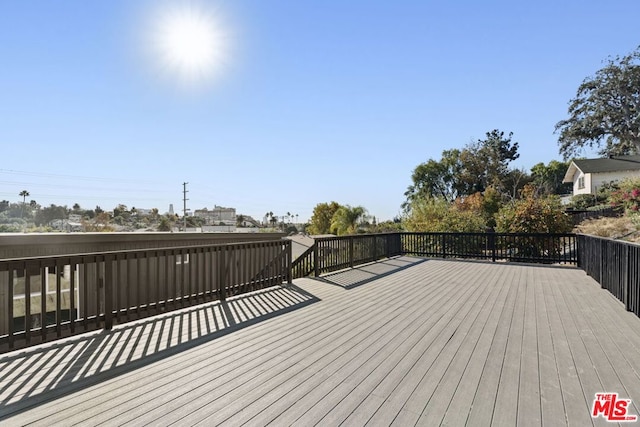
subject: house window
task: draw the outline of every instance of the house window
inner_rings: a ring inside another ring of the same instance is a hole
[[[578,180],[578,189],[584,189],[585,187],[585,178],[583,177],[579,177]]]

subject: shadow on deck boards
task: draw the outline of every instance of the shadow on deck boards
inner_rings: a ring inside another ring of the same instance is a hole
[[[319,301],[319,299],[294,285],[280,286],[230,298],[226,301],[217,301],[114,327],[111,331],[94,332],[0,356],[0,420],[53,399],[140,368],[169,356],[203,344],[240,329],[295,310]]]
[[[347,289],[351,289],[392,274],[421,263],[427,261],[427,258],[422,258],[406,256],[401,257],[386,259],[355,267],[323,275],[314,279],[320,281]]]

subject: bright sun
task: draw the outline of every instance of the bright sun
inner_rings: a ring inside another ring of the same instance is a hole
[[[181,84],[194,85],[212,79],[221,69],[227,58],[228,38],[224,28],[214,14],[210,11],[198,6],[194,3],[184,3],[163,10],[156,16],[152,31],[152,42],[156,57],[160,65],[162,72],[172,78],[176,78]]]

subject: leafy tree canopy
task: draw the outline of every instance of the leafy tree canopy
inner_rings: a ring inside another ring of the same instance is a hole
[[[334,214],[339,209],[341,205],[334,201],[327,203],[320,203],[314,208],[309,227],[307,229],[310,234],[314,235],[327,234],[331,232],[331,222]]]
[[[622,155],[640,153],[640,46],[634,52],[622,57],[609,58],[605,66],[596,72],[595,76],[586,78],[579,87],[575,98],[571,100],[568,108],[569,118],[559,121],[554,128],[559,134],[560,152],[566,160],[577,155],[585,147],[605,147],[600,150],[600,155]]]
[[[556,160],[552,160],[546,165],[541,162],[535,165],[531,169],[531,175],[539,193],[547,195],[553,194],[560,195],[571,193],[572,187],[572,183],[563,183],[564,176],[569,167],[569,161],[561,162]]]
[[[352,207],[348,205],[344,206],[340,206],[331,218],[331,230],[335,232],[338,235],[353,234],[357,233],[359,225],[362,221],[366,219],[366,211],[363,207],[359,206]]]
[[[513,177],[509,168],[509,163],[519,157],[518,150],[518,143],[512,141],[512,132],[507,135],[503,132],[496,129],[486,133],[486,138],[469,144],[463,150],[444,150],[440,161],[430,159],[416,167],[412,175],[412,183],[405,193],[406,200],[402,207],[407,213],[414,200],[426,197],[439,198],[451,202],[462,196],[468,196],[477,192],[482,192],[491,187],[502,193],[508,192],[512,185],[511,181]]]

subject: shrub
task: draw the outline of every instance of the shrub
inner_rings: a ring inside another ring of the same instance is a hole
[[[531,185],[522,190],[522,199],[515,200],[501,208],[497,215],[496,222],[496,228],[497,232],[514,233],[565,233],[571,231],[572,227],[570,218],[564,213],[564,209],[557,196],[535,197],[535,189]],[[507,248],[524,257],[536,257],[548,255],[552,252],[557,255],[562,251],[559,240],[551,247],[548,242],[538,239],[520,239],[515,243],[509,243]]]
[[[621,207],[627,212],[640,212],[640,179],[627,179],[620,182],[618,190],[614,191],[611,195],[611,205],[615,207]]]
[[[404,226],[407,231],[420,232],[481,232],[485,231],[485,222],[483,218],[470,210],[462,210],[458,209],[446,201],[441,199],[427,198],[420,198],[414,200],[411,204],[410,214],[404,220]]]
[[[543,197],[535,197],[535,190],[532,186],[528,186],[523,190],[521,199],[515,200],[501,208],[496,217],[496,230],[500,232],[523,233],[562,233],[569,232],[572,228],[570,218],[566,215],[558,197],[553,196]]]

